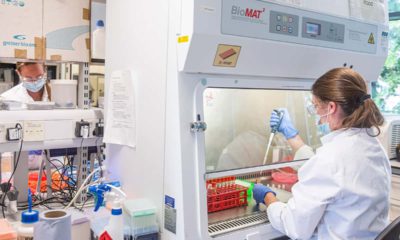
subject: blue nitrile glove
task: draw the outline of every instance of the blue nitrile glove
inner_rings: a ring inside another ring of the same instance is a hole
[[[283,112],[283,118],[277,130],[282,133],[285,137],[287,139],[289,139],[295,137],[299,132],[293,125],[291,121],[289,113],[287,109],[285,108],[280,108],[279,111]],[[271,129],[272,129],[276,128],[279,123],[280,119],[278,115],[275,111],[272,111],[270,119],[270,125]]]
[[[271,192],[272,193],[276,196],[276,193],[273,191],[268,187],[264,185],[260,184],[255,184],[253,190],[253,197],[255,200],[257,204],[262,203],[264,203],[264,199],[267,193]]]

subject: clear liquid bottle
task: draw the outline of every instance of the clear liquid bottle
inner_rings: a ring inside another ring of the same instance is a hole
[[[23,211],[21,215],[21,225],[18,227],[17,232],[17,239],[20,240],[33,240],[34,232],[34,225],[39,219],[39,212],[35,210],[32,210],[31,195],[31,194],[29,189],[28,200],[29,206],[29,210]]]

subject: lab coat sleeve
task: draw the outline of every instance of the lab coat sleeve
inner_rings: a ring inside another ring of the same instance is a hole
[[[301,160],[308,159],[315,155],[314,151],[313,150],[310,146],[306,145],[304,145],[298,149],[295,154],[293,160]],[[293,166],[292,168],[297,171],[299,170],[299,168],[303,165],[299,165],[297,166]]]
[[[298,149],[295,154],[294,159],[295,160],[309,159],[310,158],[315,155],[314,151],[313,150],[310,146],[306,145],[304,145]]]
[[[267,211],[269,219],[273,227],[293,239],[308,239],[312,236],[322,217],[328,204],[339,195],[340,188],[335,179],[336,167],[323,159],[318,159],[315,155],[299,170],[299,182],[294,185],[292,189],[293,197],[289,200],[287,204],[280,202],[273,203],[268,207]]]

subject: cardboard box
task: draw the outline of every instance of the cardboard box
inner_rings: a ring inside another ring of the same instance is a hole
[[[89,62],[90,37],[89,36],[90,23],[89,0],[43,0],[43,5],[44,9],[43,16],[43,33],[46,39],[46,60],[61,61],[84,62]]]
[[[42,24],[43,5],[41,0],[0,0],[0,20],[1,24],[0,37],[0,57],[5,58],[36,59],[43,59]]]

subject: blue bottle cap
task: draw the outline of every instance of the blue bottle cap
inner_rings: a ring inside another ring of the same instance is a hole
[[[118,209],[112,209],[111,214],[114,215],[122,215],[122,209],[120,208]]]
[[[31,224],[29,223],[34,223],[39,221],[39,212],[36,210],[30,210],[32,211],[26,210],[28,211],[23,211],[21,214],[21,222],[24,223]]]
[[[96,24],[97,27],[104,27],[104,22],[102,20],[98,20]]]

